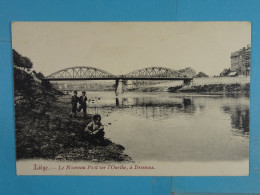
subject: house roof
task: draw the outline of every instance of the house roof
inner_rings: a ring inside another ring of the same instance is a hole
[[[235,71],[233,72],[231,72],[227,75],[230,76],[234,76],[238,73]]]

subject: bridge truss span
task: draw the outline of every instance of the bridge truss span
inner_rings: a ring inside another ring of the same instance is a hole
[[[173,70],[169,68],[161,67],[147,67],[149,68],[145,68],[133,71],[123,76],[126,78],[172,78],[185,77],[185,76],[181,74],[177,71]]]
[[[89,80],[87,79],[94,80],[101,80],[112,79],[116,78],[116,76],[104,70],[92,67],[80,66],[76,67],[72,67],[64,69],[57,71],[46,77],[47,80]]]
[[[124,75],[115,75],[108,72],[104,70],[96,68],[84,66],[80,66],[76,67],[72,67],[64,69],[61,70],[53,73],[46,77],[45,80],[80,80],[117,80],[121,79],[126,80],[191,80],[194,78],[188,76],[183,73],[179,71],[176,71],[172,69],[163,67],[150,67],[137,70],[136,70]]]
[[[123,80],[183,80],[184,85],[189,85],[192,81],[193,77],[189,77],[181,72],[173,70],[169,68],[161,67],[152,67],[136,70],[124,75],[114,75],[104,70],[96,68],[83,66],[76,67],[72,67],[68,68],[55,72],[48,76],[43,79],[45,80],[52,81],[75,80],[115,80],[116,84],[115,88],[116,94],[122,94],[124,90],[123,89]]]

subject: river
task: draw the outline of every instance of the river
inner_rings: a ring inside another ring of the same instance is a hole
[[[88,113],[92,114],[99,113],[102,117],[102,122],[105,126],[105,136],[113,142],[125,146],[125,153],[132,157],[133,161],[137,162],[148,161],[172,161],[176,162],[185,161],[231,161],[248,160],[249,152],[249,97],[236,97],[217,95],[173,94],[175,93],[161,92],[146,93],[138,92],[126,92],[121,97],[117,97],[113,92],[87,92],[88,101]]]

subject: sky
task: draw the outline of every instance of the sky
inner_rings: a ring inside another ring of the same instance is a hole
[[[230,57],[231,53],[251,44],[251,22],[14,22],[12,25],[12,44],[14,49],[24,56],[30,58],[33,63],[33,69],[42,72],[45,76],[62,69],[75,66],[88,66],[102,69],[116,75],[121,74],[126,74],[132,71],[146,67],[157,66],[169,68],[177,70],[189,67],[194,68],[197,72],[201,71],[211,76],[218,75],[225,68],[230,68]]]

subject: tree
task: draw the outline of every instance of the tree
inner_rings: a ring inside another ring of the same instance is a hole
[[[23,59],[23,64],[24,62],[23,66],[28,69],[31,69],[33,66],[33,64],[30,59],[26,57],[22,57]]]
[[[21,59],[21,55],[14,49],[13,50],[13,62],[16,66],[21,67],[22,67]]]
[[[210,77],[208,75],[203,72],[199,72],[196,76],[197,77]]]
[[[41,80],[45,78],[43,74],[40,72],[38,73],[36,73],[35,76],[39,79]]]
[[[33,67],[33,63],[31,61],[28,57],[25,57],[21,55],[14,49],[13,50],[13,63],[17,66],[25,69],[25,68],[29,70]]]

